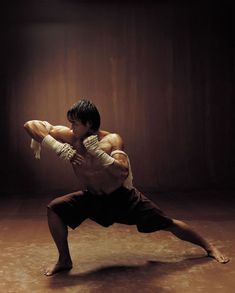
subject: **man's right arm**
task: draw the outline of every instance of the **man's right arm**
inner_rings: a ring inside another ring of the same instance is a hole
[[[48,121],[34,120],[29,120],[31,121],[27,121],[24,125],[24,127],[28,134],[35,140],[40,143],[42,142],[46,135],[50,135],[54,138],[59,141],[64,142],[71,144],[72,144],[74,137],[72,132],[68,127],[62,126],[54,126],[47,122]]]
[[[76,152],[76,150],[71,146],[73,142],[74,138],[73,132],[67,127],[63,126],[54,126],[45,121],[36,120],[32,120],[25,123],[24,126],[25,129],[32,139],[36,141],[43,146],[48,148],[55,152],[62,160],[69,161],[74,164],[80,164],[84,162],[84,158]],[[40,153],[38,157],[40,159]]]

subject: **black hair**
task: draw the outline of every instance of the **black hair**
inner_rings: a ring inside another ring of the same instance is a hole
[[[99,112],[94,103],[89,100],[85,99],[81,99],[74,104],[72,106],[68,111],[67,113],[67,117],[69,121],[79,121],[84,125],[86,125],[88,121],[91,125],[91,129],[95,131],[99,130],[100,124],[100,116]]]

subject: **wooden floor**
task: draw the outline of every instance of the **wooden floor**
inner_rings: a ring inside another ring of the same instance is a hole
[[[47,227],[46,214],[46,205],[53,196],[41,195],[26,196],[14,195],[2,197],[0,201],[0,247],[1,251],[0,260],[0,292],[6,293],[73,292],[105,293],[128,292],[155,293],[159,292],[190,293],[199,292],[210,293],[214,292],[227,293],[235,293],[235,266],[234,262],[235,250],[235,194],[227,192],[195,192],[182,194],[178,193],[154,194],[148,194],[169,216],[184,220],[229,256],[231,260],[228,264],[222,265],[207,257],[202,249],[191,244],[179,240],[169,233],[162,231],[146,234],[139,233],[134,226],[115,224],[108,228],[104,228],[89,220],[85,221],[76,231],[69,230],[69,239],[74,268],[68,273],[61,273],[51,277],[45,277],[43,273],[44,269],[48,264],[56,261],[57,253]]]

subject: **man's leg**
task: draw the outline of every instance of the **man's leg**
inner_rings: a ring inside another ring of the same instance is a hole
[[[205,239],[195,231],[187,224],[182,221],[177,220],[173,219],[173,224],[164,230],[169,231],[175,235],[177,237],[182,240],[190,242],[199,246],[206,250],[208,256],[213,258],[219,262],[222,263],[226,263],[230,260],[228,258],[221,253],[215,246],[211,244]]]
[[[69,250],[67,238],[68,236],[68,229],[61,219],[54,211],[49,208],[48,209],[48,223],[49,229],[56,245],[59,253],[59,258],[56,264],[53,266],[46,269],[45,274],[46,276],[50,276],[60,271],[66,270],[70,270],[72,267],[72,262]]]

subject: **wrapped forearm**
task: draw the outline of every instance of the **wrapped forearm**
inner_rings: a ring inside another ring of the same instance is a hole
[[[126,156],[127,164],[128,162],[128,167],[125,171],[125,173],[123,170],[123,174],[125,178],[124,184],[123,184],[126,188],[131,189],[133,188],[133,177],[130,161],[128,156],[124,151],[120,150],[115,150],[111,152],[110,156],[114,156],[116,154],[121,154],[125,156]]]
[[[34,155],[36,159],[40,159],[41,155],[41,143],[36,140],[33,137],[31,140],[30,146],[34,153]],[[49,133],[52,127],[53,126],[46,121],[36,121],[38,122],[44,126],[48,132]]]
[[[88,153],[95,157],[100,164],[101,165],[105,167],[106,167],[113,164],[115,160],[115,159],[110,156],[101,149],[99,148],[98,139],[97,135],[92,135],[88,137],[82,142],[87,150]]]
[[[34,153],[34,155],[36,159],[40,159],[41,149],[41,144],[35,140],[33,139],[31,139],[31,143],[30,146]]]
[[[83,143],[88,152],[89,153],[96,158],[97,161],[100,165],[101,166],[106,168],[108,172],[109,172],[114,176],[120,179],[125,179],[128,175],[128,169],[123,166],[116,160],[101,149],[99,147],[98,139],[97,135],[92,135],[85,139]]]
[[[60,158],[64,160],[69,161],[73,158],[76,153],[76,150],[71,147],[70,145],[66,143],[62,143],[53,138],[51,135],[46,135],[42,141],[42,146],[46,147],[54,151],[58,156]]]

